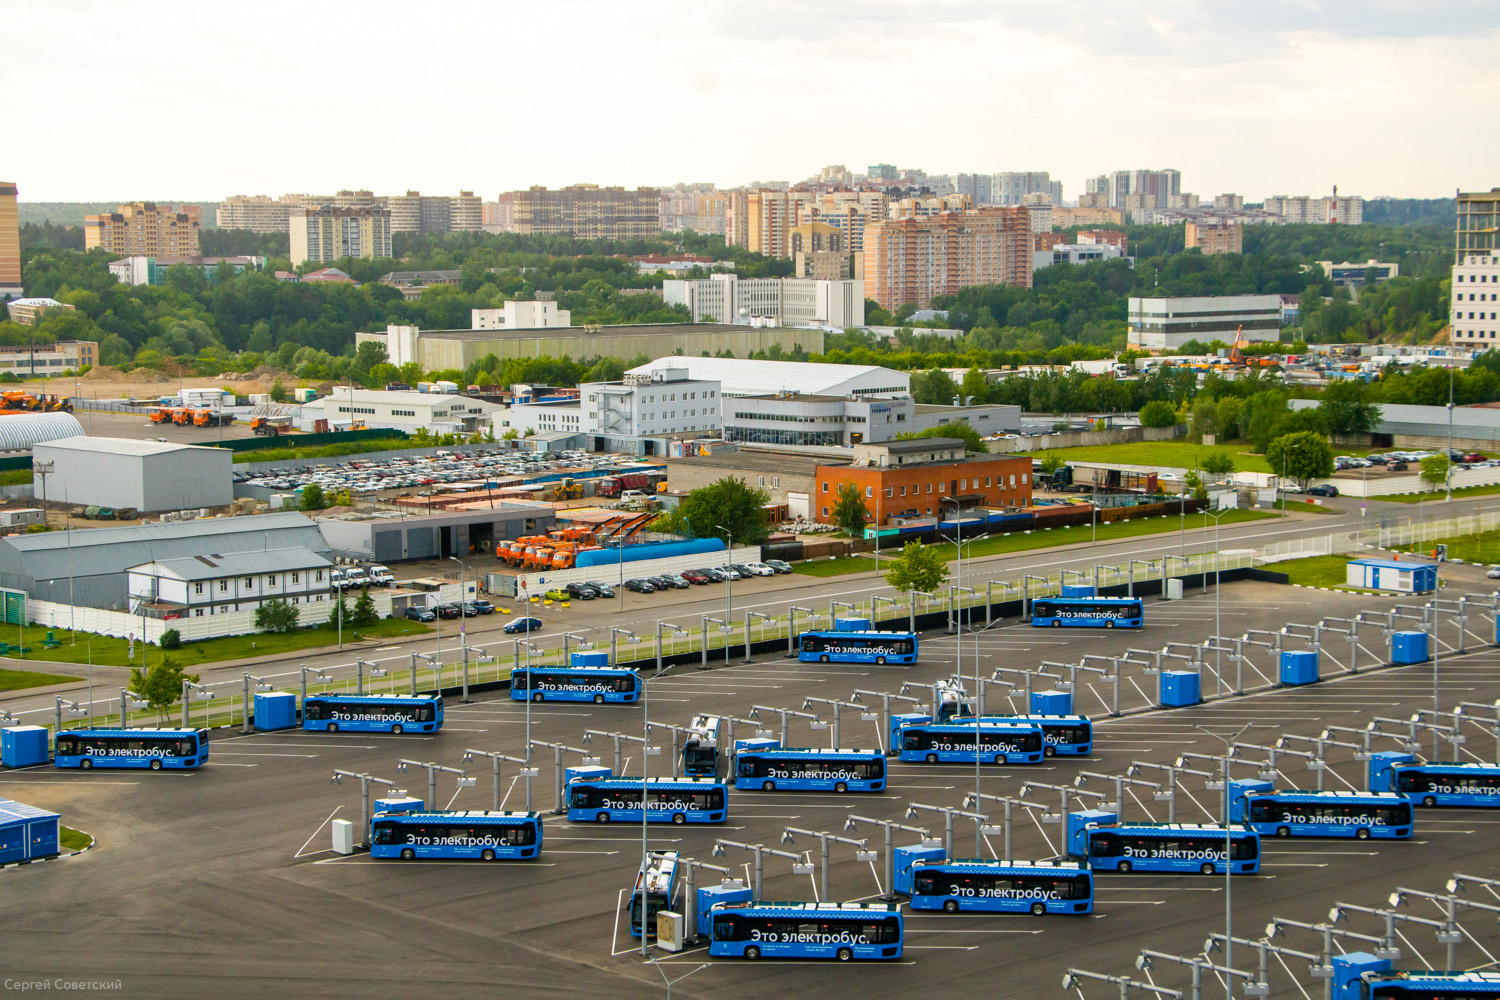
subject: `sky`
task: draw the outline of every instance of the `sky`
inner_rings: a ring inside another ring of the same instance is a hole
[[[0,86],[8,97],[0,179],[17,182],[22,201],[215,200],[231,194],[330,193],[341,188],[495,195],[530,185],[796,182],[833,163],[857,172],[880,162],[937,173],[1047,170],[1075,200],[1088,178],[1115,169],[1179,168],[1183,189],[1203,196],[1343,193],[1434,198],[1499,185],[1500,7],[1492,0],[1155,0],[739,0],[529,0],[234,4],[154,0],[0,0]]]

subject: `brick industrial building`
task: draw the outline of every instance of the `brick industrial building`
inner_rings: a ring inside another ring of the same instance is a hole
[[[860,488],[871,524],[882,526],[892,517],[939,515],[957,506],[1013,509],[1029,505],[1032,499],[1031,459],[996,455],[966,456],[963,442],[954,438],[902,439],[876,445],[854,446],[852,465],[818,465],[815,471],[814,519],[820,522],[833,524],[839,486],[850,481]]]

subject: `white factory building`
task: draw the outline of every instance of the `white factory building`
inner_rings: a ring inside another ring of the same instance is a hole
[[[808,395],[843,396],[910,396],[910,379],[908,374],[881,367],[799,362],[699,357],[674,356],[660,358],[628,371],[627,375],[650,374],[670,368],[685,368],[690,378],[719,382],[724,396],[758,396],[790,391]]]
[[[522,301],[506,300],[502,308],[480,309],[471,309],[471,328],[477,330],[499,330],[534,329],[571,326],[571,311],[559,309],[555,301]]]
[[[303,423],[310,429],[314,420],[327,419],[331,428],[342,429],[360,423],[369,428],[391,428],[409,432],[424,428],[433,433],[480,432],[490,429],[493,414],[504,408],[497,404],[458,395],[416,392],[336,388],[330,395],[303,405],[301,413]]]
[[[718,381],[691,378],[686,367],[667,367],[649,373],[627,374],[621,382],[581,383],[579,399],[512,406],[494,417],[497,435],[511,429],[541,433],[561,432],[585,434],[593,451],[622,451],[639,454],[659,454],[656,442],[683,436],[719,436],[722,427],[721,388]],[[654,439],[648,449],[644,441]]]
[[[966,422],[985,437],[1017,431],[1021,428],[1021,407],[1013,405],[954,406],[917,404],[912,397],[834,396],[785,391],[770,395],[726,397],[724,409],[723,438],[744,443],[808,446],[848,446],[891,441],[905,433],[914,433],[950,423]]]
[[[741,324],[763,321],[772,325],[845,328],[864,326],[864,281],[791,278],[741,278],[733,274],[715,274],[705,279],[668,279],[663,282],[663,301],[668,305],[682,305],[688,308],[694,323],[709,322]]]
[[[1115,259],[1123,256],[1120,247],[1107,243],[1094,243],[1090,244],[1058,244],[1049,249],[1033,251],[1033,272],[1052,265],[1061,263],[1078,264],[1096,260]]]
[[[1278,294],[1152,298],[1130,297],[1127,305],[1128,347],[1155,353],[1177,353],[1184,344],[1193,340],[1208,344],[1216,340],[1232,345],[1238,338],[1249,342],[1274,341],[1280,338],[1282,302]]]
[[[78,436],[37,443],[32,450],[35,496],[76,505],[137,509],[141,513],[227,506],[233,501],[232,467],[233,453],[226,449],[130,439]]]

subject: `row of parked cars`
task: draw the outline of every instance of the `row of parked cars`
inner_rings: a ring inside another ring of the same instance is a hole
[[[1419,463],[1425,458],[1439,456],[1446,452],[1451,462],[1458,466],[1468,467],[1479,466],[1500,466],[1500,460],[1491,459],[1482,453],[1440,449],[1424,451],[1396,451],[1380,454],[1373,454],[1363,457],[1342,455],[1335,457],[1335,468],[1339,470],[1375,467],[1383,467],[1390,471],[1407,471],[1411,464]]]
[[[346,566],[336,567],[330,571],[329,580],[331,589],[355,589],[367,586],[389,587],[395,585],[395,576],[388,567],[378,564],[373,564],[366,567],[356,566]]]
[[[648,593],[671,589],[687,589],[692,586],[759,576],[770,576],[792,572],[791,566],[780,559],[767,561],[685,570],[678,574],[668,574],[652,577],[627,580],[624,585],[627,590],[640,593]]]
[[[433,607],[410,606],[406,610],[403,616],[411,621],[430,622],[438,619],[447,620],[493,614],[496,610],[494,605],[486,600],[478,599],[473,601],[444,603]]]
[[[380,457],[377,453],[331,464],[297,463],[259,472],[239,471],[233,474],[234,482],[277,490],[289,490],[314,483],[327,491],[347,491],[356,495],[368,495],[381,491],[426,488],[423,492],[441,492],[445,486],[482,483],[502,477],[521,477],[562,468],[609,470],[628,458],[614,454],[593,455],[572,451],[549,455],[505,449],[470,449],[439,452],[429,456]]]

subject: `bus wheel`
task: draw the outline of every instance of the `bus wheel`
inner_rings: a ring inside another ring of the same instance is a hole
[[[1046,915],[1046,907],[1044,903],[1036,902],[1030,906],[1030,912],[1035,916],[1042,916]]]
[[[1051,757],[1056,756],[1056,751],[1055,747],[1049,745],[1044,748],[1044,756]]]
[[[686,815],[683,813],[675,813],[672,818],[672,822],[676,825],[684,825],[686,822]]]
[[[160,759],[154,759],[150,761],[149,768],[152,770],[162,770],[162,763]]]
[[[1113,629],[1115,627],[1115,623],[1112,619],[1105,622],[1105,627],[1109,629]]]
[[[544,695],[540,692],[535,692],[531,697],[532,702],[542,702],[544,699]]]
[[[959,912],[960,906],[957,900],[951,900],[951,899],[944,902],[943,907],[944,912],[952,914]]]
[[[337,723],[329,723],[326,727],[327,732],[335,733],[339,731],[339,727]]]
[[[1127,860],[1121,860],[1117,866],[1117,871],[1121,873],[1128,873],[1132,871],[1132,863]]]
[[[601,694],[595,694],[592,701],[596,704],[603,704],[605,700],[604,696]]]
[[[401,860],[415,860],[415,851],[411,848],[403,848],[400,853]]]
[[[398,735],[403,734],[404,730],[403,726],[399,724],[394,724],[390,730],[392,734]]]
[[[1291,834],[1288,827],[1283,826],[1278,828],[1275,835],[1280,838],[1289,838]]]
[[[836,955],[838,961],[843,962],[851,961],[853,957],[852,949],[845,947],[838,948]]]
[[[841,794],[848,792],[848,787],[846,783],[841,781],[836,783],[834,787],[834,792]]]
[[[747,959],[754,960],[761,958],[761,950],[757,947],[752,945],[746,947],[743,953],[743,957]]]
[[[886,658],[883,656],[877,656],[874,662],[878,665],[884,665],[886,662]]]
[[[762,790],[767,792],[774,791],[776,787],[774,781],[767,780],[762,783]]]
[[[1362,827],[1356,830],[1355,838],[1361,840],[1366,840],[1370,838],[1370,832],[1368,828]]]
[[[488,862],[490,861],[494,861],[496,856],[494,851],[491,849],[486,849],[481,852],[481,860]]]
[[[80,761],[80,768],[85,769],[92,769],[93,763],[91,759],[86,758]]]
[[[610,823],[610,815],[606,812],[599,812],[596,817],[596,821],[600,823]]]
[[[1436,806],[1436,802],[1435,797],[1429,795],[1423,798],[1422,804],[1427,807],[1432,807]]]
[[[1061,620],[1055,620],[1051,623],[1053,627],[1061,627],[1062,623]]]
[[[829,658],[826,654],[819,657],[819,662],[826,663],[830,662]]]
[[[934,753],[929,753],[926,757],[926,762],[930,764],[934,764],[938,762],[938,755]]]
[[[1215,874],[1215,868],[1214,864],[1206,862],[1200,866],[1200,873],[1204,875],[1211,875]]]

